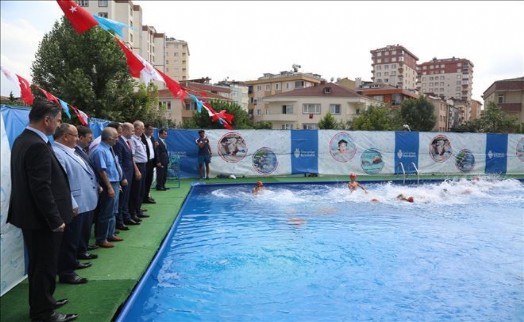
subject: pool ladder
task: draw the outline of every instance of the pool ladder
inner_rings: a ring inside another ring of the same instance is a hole
[[[402,162],[400,162],[400,166],[402,170],[403,176],[403,184],[405,184],[406,180],[407,171],[406,173],[405,168]],[[414,170],[414,174],[415,172],[417,176],[417,184],[419,184],[419,171],[415,163],[413,162],[411,162],[411,164]]]

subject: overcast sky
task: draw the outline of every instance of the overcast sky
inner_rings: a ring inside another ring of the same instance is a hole
[[[211,77],[213,83],[225,79],[241,81],[256,79],[266,73],[276,73],[292,69],[293,64],[301,65],[301,71],[319,74],[327,80],[346,77],[353,79],[360,77],[364,80],[371,80],[371,50],[394,44],[402,45],[418,57],[420,63],[436,58],[467,58],[474,64],[473,98],[482,101],[481,94],[496,80],[524,76],[524,42],[522,38],[524,1],[468,1],[460,2],[364,1],[188,1],[132,1],[143,8],[143,24],[151,25],[168,36],[187,41],[190,49],[189,78]],[[64,15],[56,1],[7,1],[1,0],[1,65],[31,81],[30,68],[42,37],[51,30],[53,23]],[[1,94],[8,97],[10,90],[17,96],[20,90],[2,75]]]

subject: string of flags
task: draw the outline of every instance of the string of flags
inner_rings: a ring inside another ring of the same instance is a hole
[[[174,96],[180,100],[185,106],[185,99],[190,98],[195,102],[199,114],[204,107],[213,122],[218,122],[223,125],[225,129],[232,129],[232,120],[234,116],[223,110],[216,112],[209,103],[199,99],[194,95],[188,93],[187,89],[158,69],[154,67],[146,60],[129,49],[118,37],[114,36],[114,38],[124,53],[129,70],[132,77],[140,79],[147,84],[154,80],[164,83]],[[103,29],[107,31],[111,30],[118,36],[123,37],[123,28],[129,28],[128,25],[106,18],[91,14],[86,10],[78,5],[75,0],[57,0],[57,2],[74,29],[81,34],[98,25]],[[54,102],[61,107],[66,115],[71,118],[70,110],[72,110],[83,125],[87,126],[89,117],[86,113],[41,88],[36,86],[44,95],[48,100]],[[11,81],[19,85],[21,94],[21,98],[24,103],[30,105],[34,102],[34,97],[31,91],[31,84],[24,78],[1,67],[2,73]]]
[[[232,120],[234,116],[223,110],[217,113],[208,102],[203,102],[195,96],[190,96],[185,88],[158,69],[154,67],[146,60],[132,51],[119,39],[115,36],[115,40],[124,52],[131,76],[140,79],[147,84],[154,80],[164,83],[176,98],[180,99],[183,105],[187,96],[195,101],[199,113],[202,108],[206,109],[213,122],[218,122],[228,129],[232,129]],[[83,33],[95,26],[98,25],[105,30],[111,30],[118,36],[123,37],[123,28],[129,28],[128,25],[105,18],[90,14],[88,11],[81,7],[74,0],[57,0],[58,4],[73,27],[79,33]]]

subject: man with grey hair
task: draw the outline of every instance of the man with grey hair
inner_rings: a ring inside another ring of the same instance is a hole
[[[118,201],[120,190],[120,184],[126,185],[127,181],[123,176],[122,171],[112,148],[118,139],[118,132],[115,128],[107,127],[102,131],[100,143],[90,156],[99,174],[103,188],[100,199],[99,213],[95,224],[96,238],[96,245],[103,248],[110,248],[114,247],[111,241],[123,241],[121,237],[115,235],[115,215],[118,210]]]
[[[66,172],[75,203],[78,205],[78,215],[74,217],[70,224],[66,226],[60,252],[58,267],[58,274],[60,283],[75,284],[87,283],[87,279],[80,276],[73,270],[90,267],[91,263],[79,263],[77,256],[81,237],[82,225],[87,223],[84,217],[90,217],[97,205],[98,199],[98,184],[95,173],[91,167],[75,151],[79,136],[77,128],[71,124],[63,123],[54,134],[54,138],[53,149],[58,160]]]
[[[141,218],[150,217],[142,213],[141,208],[143,201],[145,189],[145,182],[146,166],[148,159],[145,144],[142,142],[141,137],[145,130],[144,123],[138,120],[133,123],[134,127],[134,133],[131,137],[131,141],[133,150],[133,158],[141,176],[134,176],[129,199],[129,211],[133,220],[137,221],[141,221]]]

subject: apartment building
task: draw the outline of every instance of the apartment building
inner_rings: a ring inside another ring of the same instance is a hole
[[[472,62],[467,59],[451,57],[453,58],[440,59],[434,58],[430,61],[422,63],[417,66],[417,70],[419,78],[419,83],[417,87],[421,93],[428,94],[450,98],[460,99],[466,101],[471,101],[473,81],[473,70],[474,66]]]
[[[364,96],[360,95],[354,91],[339,85],[322,81],[321,83],[311,86],[297,89],[268,96],[261,98],[260,103],[265,108],[261,109],[257,108],[262,113],[256,113],[254,117],[254,122],[266,121],[271,123],[273,129],[318,129],[318,123],[328,112],[332,114],[338,122],[345,123],[352,120],[362,111],[366,110],[368,106],[373,105],[373,100]]]
[[[434,107],[434,113],[436,120],[435,125],[432,131],[444,132],[449,130],[449,121],[450,105],[452,102],[441,97],[430,95],[426,95],[427,100],[432,103]]]
[[[219,82],[214,85],[218,86],[222,86],[229,87],[231,92],[229,97],[233,102],[241,107],[244,111],[248,113],[249,99],[248,93],[250,88],[242,82],[225,80]]]
[[[141,41],[142,35],[142,8],[138,5],[134,5],[132,1],[128,0],[76,0],[77,4],[93,14],[123,23],[129,25],[130,28],[124,28],[123,32],[124,36],[123,40],[126,45],[133,50],[134,53],[138,54],[147,59],[147,58],[143,56],[141,51],[142,45]]]
[[[489,88],[484,91],[483,95],[484,105],[486,106],[493,101],[501,110],[511,115],[515,115],[518,119],[520,123],[524,123],[524,77],[520,77],[518,78],[508,79],[495,81]]]
[[[256,80],[246,81],[245,83],[248,87],[249,104],[248,105],[248,112],[252,117],[265,114],[266,105],[259,102],[261,99],[268,96],[292,91],[296,89],[307,88],[324,81],[319,74],[305,73],[294,71],[283,71],[278,74],[266,73],[261,77]]]
[[[165,61],[165,73],[173,79],[179,82],[184,81],[189,79],[189,58],[190,54],[189,47],[186,41],[176,39],[172,37],[168,37],[166,40]]]
[[[403,89],[413,90],[416,89],[417,79],[417,64],[418,58],[403,46],[396,44],[398,45],[389,45],[385,47],[372,50],[370,52],[372,56],[372,82],[379,84],[386,84]]]
[[[374,100],[376,105],[381,103],[391,108],[396,109],[400,109],[400,105],[404,100],[409,99],[414,99],[418,98],[418,94],[416,92],[400,88],[386,84],[378,84],[372,83],[370,84],[364,84],[355,90],[359,94],[368,97]]]
[[[159,108],[163,111],[166,118],[176,124],[180,124],[185,120],[191,119],[197,109],[195,101],[191,97],[186,97],[183,103],[179,98],[174,97],[172,93],[167,89],[159,90]],[[226,102],[231,102],[232,100],[228,97],[230,94],[230,89],[227,87],[205,84],[198,82],[185,81],[180,83],[185,89],[187,93],[195,96],[200,100],[204,102],[208,102],[215,100]]]

